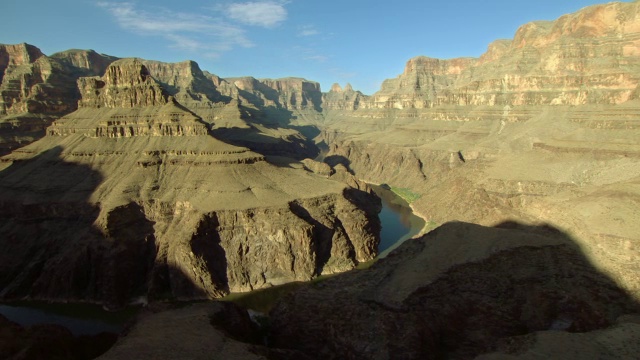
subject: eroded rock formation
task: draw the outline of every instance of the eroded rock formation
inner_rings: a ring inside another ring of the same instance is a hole
[[[322,95],[320,91],[320,87],[318,83],[299,78],[269,79],[257,79],[250,77],[242,78],[230,78],[226,80],[231,82],[239,89],[240,95],[252,103],[267,107],[281,108],[287,110],[312,110],[321,111],[322,107]]]
[[[2,211],[0,218],[4,248],[0,278],[3,298],[31,297],[58,300],[84,300],[104,302],[107,306],[122,306],[135,296],[148,296],[154,299],[170,297],[187,299],[219,297],[231,292],[245,291],[296,280],[309,280],[319,275],[347,270],[373,258],[377,254],[379,201],[369,193],[306,171],[300,166],[279,166],[267,162],[264,155],[233,144],[235,139],[213,136],[210,124],[178,102],[185,88],[193,88],[193,81],[167,89],[168,76],[155,78],[144,63],[136,58],[113,62],[102,77],[85,77],[78,81],[82,96],[78,110],[59,119],[48,129],[46,137],[3,158],[0,179]]]
[[[461,220],[490,225],[509,219],[551,223],[570,230],[596,264],[640,298],[640,283],[636,277],[640,228],[636,221],[640,196],[637,184],[640,178],[640,148],[637,115],[639,111],[640,61],[637,52],[640,33],[640,2],[617,2],[588,7],[553,21],[526,24],[516,31],[514,39],[494,41],[482,57],[444,60],[421,57],[408,60],[404,73],[383,83],[382,88],[353,111],[335,109],[327,111],[321,137],[329,146],[327,157],[345,158],[357,176],[372,182],[410,189],[421,197],[412,204],[415,211],[436,223]]]
[[[350,84],[347,84],[344,89],[340,85],[336,83],[332,87],[328,93],[323,93],[322,104],[323,109],[330,110],[355,110],[359,108],[361,103],[366,102],[367,97],[359,91],[355,91]]]
[[[98,54],[92,51],[72,50],[55,54],[50,57],[45,56],[37,47],[26,44],[0,45],[0,156],[16,148],[27,144],[42,137],[46,128],[54,120],[77,109],[77,103],[80,97],[75,81],[81,76],[101,75],[107,67],[115,58]]]
[[[92,53],[68,52],[49,58],[27,45],[0,51],[4,112],[44,108],[58,118],[70,108],[64,102],[48,103],[20,89],[46,87],[47,99],[56,99],[56,85],[49,80],[31,83],[34,74],[59,74],[57,66],[82,67],[79,109],[56,120],[43,139],[0,159],[0,227],[3,252],[0,256],[0,295],[6,298],[86,299],[120,307],[134,296],[193,298],[208,298],[346,270],[374,257],[379,226],[374,217],[379,206],[362,179],[408,189],[415,194],[414,210],[434,223],[462,220],[501,227],[491,228],[452,222],[421,239],[411,241],[367,271],[356,272],[303,288],[283,301],[273,314],[273,344],[310,358],[384,358],[499,357],[538,353],[562,344],[561,355],[576,350],[623,357],[638,351],[602,337],[637,339],[638,327],[627,314],[637,311],[640,297],[639,258],[640,145],[638,139],[640,104],[640,2],[595,5],[553,21],[526,24],[511,39],[494,41],[482,57],[441,60],[421,56],[409,60],[402,75],[384,82],[379,92],[369,97],[339,84],[323,95],[317,83],[295,78],[268,80],[245,78],[224,79],[200,70],[194,62],[171,64],[135,59],[118,60],[102,74],[90,74],[101,66]],[[319,153],[311,138],[328,146],[323,163],[312,160]],[[504,222],[515,219],[521,222],[551,224],[541,228]]]
[[[271,313],[270,344],[274,347],[299,351],[314,359],[434,359],[447,358],[470,359],[485,353],[500,352],[487,358],[516,358],[527,351],[536,352],[536,356],[556,356],[576,350],[579,358],[616,357],[633,356],[638,349],[639,325],[622,315],[638,312],[639,305],[611,279],[598,272],[571,239],[561,232],[548,226],[526,226],[515,223],[505,223],[493,229],[465,223],[447,223],[424,237],[408,241],[369,269],[345,274],[300,289],[281,300]],[[572,341],[590,345],[577,348]],[[607,341],[596,340],[611,334]],[[625,331],[627,336],[615,336]],[[538,346],[537,341],[548,342]]]

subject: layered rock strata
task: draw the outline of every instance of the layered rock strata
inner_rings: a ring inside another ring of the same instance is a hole
[[[490,225],[509,219],[552,223],[570,230],[582,244],[591,260],[638,296],[640,289],[637,262],[640,229],[637,224],[640,170],[640,143],[638,139],[640,64],[637,52],[640,36],[640,3],[617,3],[591,6],[553,21],[526,24],[516,31],[514,39],[494,42],[482,57],[444,60],[422,57],[412,58],[399,78],[386,80],[379,91],[353,111],[336,109],[326,111],[321,137],[330,146],[326,157],[341,158],[361,179],[409,189],[419,197],[411,206],[422,216],[437,223],[460,220]]]
[[[369,99],[360,103],[359,108],[390,109],[426,109],[445,105],[468,106],[578,105],[595,104],[619,104],[639,98],[638,69],[640,62],[637,55],[640,44],[638,25],[638,4],[617,2],[608,4],[591,6],[553,21],[539,21],[526,24],[519,28],[512,40],[498,40],[490,44],[486,53],[479,58],[459,58],[444,60],[421,56],[408,60],[403,74],[394,79],[384,81],[380,90]]]
[[[355,91],[351,85],[347,84],[344,89],[340,85],[336,83],[332,87],[328,93],[323,93],[322,100],[322,104],[323,110],[355,110],[360,108],[361,104],[369,99],[359,91]]]
[[[231,82],[238,88],[240,95],[251,103],[265,107],[269,107],[282,108],[286,110],[312,110],[321,111],[322,107],[322,95],[318,83],[299,78],[267,79],[257,79],[250,77],[242,78],[230,78],[226,80]]]
[[[78,82],[83,97],[78,110],[55,121],[43,139],[1,158],[0,183],[0,224],[2,245],[6,250],[0,262],[0,295],[4,298],[33,298],[98,301],[112,307],[122,306],[135,296],[190,299],[219,297],[231,292],[245,291],[296,280],[309,280],[319,275],[347,270],[376,256],[379,227],[377,216],[380,204],[375,197],[367,192],[304,170],[291,161],[285,167],[266,162],[264,155],[233,144],[233,140],[213,136],[210,124],[178,102],[140,59],[124,59],[112,63],[102,77],[81,78]]]
[[[259,152],[266,155],[291,157],[300,160],[309,157],[316,157],[319,151],[315,144],[303,135],[292,119],[310,112],[312,117],[318,117],[320,92],[318,84],[301,79],[257,80],[253,78],[229,79],[222,79],[215,75],[202,71],[195,62],[191,61],[173,64],[142,60],[150,75],[172,96],[182,105],[198,116],[206,123],[216,136],[225,138],[227,142]]]
[[[115,58],[98,54],[92,51],[72,50],[47,57],[36,47],[26,44],[0,45],[0,156],[16,148],[27,144],[43,136],[45,128],[54,120],[77,109],[77,103],[80,97],[75,81],[81,76],[101,75],[107,67]]]

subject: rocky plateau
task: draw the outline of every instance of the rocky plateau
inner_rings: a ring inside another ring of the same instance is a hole
[[[193,61],[172,64],[140,59],[118,59],[91,51],[71,50],[47,56],[31,45],[0,45],[0,210],[0,298],[92,301],[119,308],[140,295],[152,302],[139,323],[102,358],[158,358],[158,348],[171,359],[182,353],[205,359],[210,352],[229,358],[308,359],[392,359],[635,358],[639,350],[640,274],[640,1],[594,5],[555,20],[522,25],[511,39],[495,40],[481,57],[442,60],[421,56],[409,60],[402,75],[385,81],[371,97],[338,83],[323,94],[318,83],[302,79],[223,78],[200,69]],[[238,308],[217,302],[164,310],[161,299],[206,299],[344,272],[376,258],[380,224],[376,217],[381,205],[366,183],[387,184],[412,195],[411,208],[437,229],[410,240],[372,266],[308,284],[280,299],[269,315],[269,328],[260,330]]]
[[[223,130],[237,131],[207,122],[206,115],[229,106],[240,112],[238,99],[227,99],[192,62],[170,65],[124,58],[111,63],[102,76],[78,78],[78,109],[54,121],[41,139],[2,158],[0,178],[2,211],[0,217],[4,249],[0,275],[3,299],[29,298],[101,302],[110,307],[121,307],[136,297],[189,299],[222,297],[230,292],[240,292],[352,269],[359,263],[374,259],[379,239],[379,201],[358,179],[351,179],[355,187],[308,170],[293,159],[283,162],[280,156],[269,162],[265,155],[236,144],[236,138],[225,138]],[[279,143],[302,137],[297,131],[279,128],[246,126],[248,142],[258,148],[274,148],[293,158],[300,156]],[[194,112],[178,101],[197,105]],[[214,103],[222,99],[229,103]]]

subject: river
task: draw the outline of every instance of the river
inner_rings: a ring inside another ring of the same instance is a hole
[[[95,335],[103,332],[116,333],[120,333],[124,327],[125,323],[134,316],[138,309],[137,307],[130,307],[119,311],[111,312],[103,310],[101,306],[89,304],[81,304],[49,303],[37,301],[20,301],[22,302],[6,303],[0,304],[0,314],[9,320],[26,327],[36,324],[55,324],[63,326],[70,330],[74,336],[85,335]]]
[[[376,185],[369,184],[382,200],[382,209],[379,215],[382,227],[381,234],[381,241],[378,247],[379,253],[377,259],[385,256],[404,241],[416,235],[422,230],[425,225],[425,221],[421,218],[413,214],[409,204],[400,197],[391,191]],[[239,305],[265,314],[269,312],[278,300],[285,295],[304,285],[304,282],[294,282],[290,283],[252,291],[243,293],[236,293],[228,295],[224,300],[233,302]],[[323,277],[338,276],[334,274]],[[369,265],[376,260],[372,260]],[[321,278],[319,278],[313,281],[317,281]]]
[[[380,235],[381,239],[380,243],[378,247],[379,254],[378,258],[384,257],[403,242],[418,234],[425,227],[425,221],[421,218],[415,215],[407,202],[391,191],[380,186],[375,185],[371,185],[373,189],[382,201],[382,209],[379,215],[382,227]]]
[[[133,316],[136,311],[130,308],[122,312],[105,312],[99,306],[84,304],[50,304],[35,302],[24,302],[22,303],[10,303],[0,304],[0,313],[10,320],[25,326],[41,323],[52,323],[64,326],[70,329],[74,335],[93,335],[104,331],[118,333],[122,330],[124,323]],[[382,227],[380,236],[381,241],[378,247],[379,254],[378,258],[382,258],[406,240],[416,235],[423,229],[425,222],[422,218],[414,215],[408,203],[391,191],[379,186],[371,185],[375,192],[382,199],[382,209],[379,215]],[[286,293],[300,286],[300,283],[292,283],[284,286],[255,291],[249,299],[258,298],[257,304],[267,302],[270,307],[274,300],[266,301],[264,297],[277,298],[281,296],[280,292]],[[260,307],[248,305],[251,309]],[[263,292],[267,294],[263,296],[259,294]]]

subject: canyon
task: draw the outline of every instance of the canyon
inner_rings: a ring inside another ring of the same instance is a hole
[[[223,78],[200,69],[193,60],[172,64],[140,59],[119,59],[91,51],[71,50],[47,56],[30,44],[0,45],[0,241],[0,296],[4,299],[37,299],[96,302],[115,309],[142,295],[152,303],[138,328],[120,340],[104,359],[126,358],[146,346],[170,353],[185,348],[155,341],[159,338],[183,339],[177,329],[196,328],[216,334],[208,349],[240,358],[508,358],[581,353],[583,357],[631,357],[638,352],[640,300],[640,136],[640,2],[594,5],[555,20],[522,25],[511,40],[495,40],[481,57],[442,60],[421,56],[409,60],[402,75],[388,80],[371,96],[337,84],[324,94],[316,82],[300,79]],[[413,211],[439,228],[407,241],[368,269],[349,271],[377,257],[380,202],[367,183],[384,184],[411,193]],[[253,323],[230,304],[204,304],[165,310],[162,299],[206,299],[334,274],[330,279],[309,283],[281,299],[270,314],[269,346],[260,343]],[[188,342],[199,343],[201,335],[189,334]]]
[[[235,100],[216,104],[214,83],[198,89],[198,76],[205,77],[191,61],[175,66],[124,58],[110,63],[103,76],[80,77],[78,109],[51,122],[44,137],[3,157],[0,174],[4,255],[2,261],[2,298],[11,299],[27,297],[54,300],[98,301],[112,308],[122,307],[135,297],[192,299],[220,297],[229,294],[351,269],[359,263],[373,259],[379,239],[379,201],[366,185],[344,171],[336,170],[334,176],[316,174],[294,159],[309,151],[306,141],[297,131],[262,125],[226,128],[206,121],[219,106],[224,114],[243,111]],[[192,111],[177,101],[198,103]],[[160,72],[157,79],[149,74],[153,70]]]

